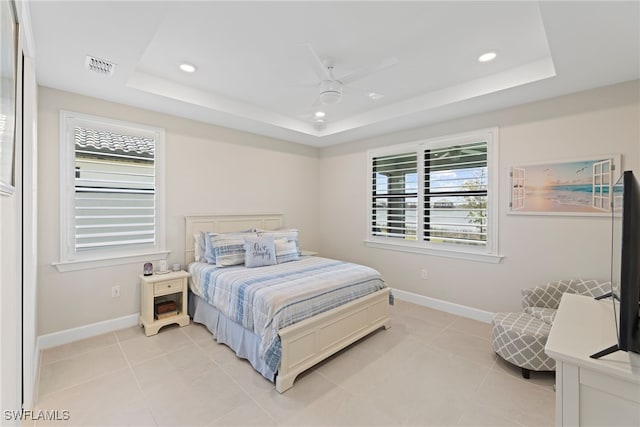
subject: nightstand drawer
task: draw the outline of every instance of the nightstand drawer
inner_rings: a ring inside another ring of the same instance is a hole
[[[183,279],[177,279],[175,280],[170,280],[154,283],[154,295],[161,295],[184,291],[183,290]]]

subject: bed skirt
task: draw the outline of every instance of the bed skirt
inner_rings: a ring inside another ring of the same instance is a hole
[[[260,338],[256,335],[230,319],[214,307],[210,305],[203,299],[189,291],[189,314],[195,323],[199,323],[205,325],[212,334],[214,339],[219,343],[227,345],[235,352],[238,357],[248,360],[257,371],[270,381],[274,382],[276,373],[270,369],[264,361],[259,356]]]

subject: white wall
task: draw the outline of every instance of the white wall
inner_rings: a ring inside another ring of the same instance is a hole
[[[18,275],[19,259],[17,251],[19,242],[18,229],[19,225],[17,201],[16,195],[0,197],[0,325],[0,403],[3,409],[17,409],[21,407],[20,362],[18,351],[20,347],[19,322],[20,315],[19,306],[20,302],[19,295],[20,284]]]
[[[622,168],[640,171],[640,82],[634,81],[422,128],[323,149],[320,162],[321,186],[321,251],[324,255],[368,264],[380,270],[390,286],[416,294],[493,312],[520,309],[520,289],[556,279],[579,277],[607,278],[609,274],[610,232],[607,218],[578,217],[520,216],[507,215],[509,196],[509,170],[512,165],[551,161],[559,161],[615,153],[622,154]],[[499,167],[500,180],[499,239],[499,252],[505,256],[501,264],[494,264],[415,254],[365,247],[363,243],[366,233],[367,149],[478,129],[498,126],[500,134]],[[420,269],[428,269],[428,280],[420,279]]]
[[[39,91],[39,221],[38,226],[40,235],[38,257],[39,288],[38,299],[39,307],[38,332],[43,335],[139,313],[139,289],[138,276],[142,271],[142,265],[133,264],[72,272],[61,273],[51,264],[59,260],[59,109],[67,110],[160,127],[166,130],[166,166],[167,246],[171,253],[168,258],[169,265],[175,262],[184,263],[184,215],[200,213],[283,213],[287,226],[299,228],[301,244],[304,248],[319,249],[319,227],[319,153],[317,149],[214,126],[47,88],[42,86]],[[112,285],[121,285],[121,298],[111,299]]]

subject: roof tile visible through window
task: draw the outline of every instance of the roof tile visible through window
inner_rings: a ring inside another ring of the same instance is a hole
[[[114,152],[135,153],[142,155],[154,156],[155,148],[155,143],[154,139],[134,136],[117,134],[110,132],[92,129],[76,127],[74,140],[77,147],[91,150],[94,149],[99,152],[103,152],[107,150]]]

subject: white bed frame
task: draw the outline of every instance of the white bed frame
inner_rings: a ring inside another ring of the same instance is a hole
[[[299,374],[361,338],[382,327],[387,329],[391,326],[388,308],[389,288],[386,288],[280,330],[279,334],[281,341],[282,355],[276,379],[276,390],[281,393],[292,387],[295,379]],[[283,214],[260,214],[222,215],[211,214],[185,216],[185,260],[187,264],[194,261],[194,234],[204,231],[219,232],[227,232],[257,228],[272,230],[283,228]]]

